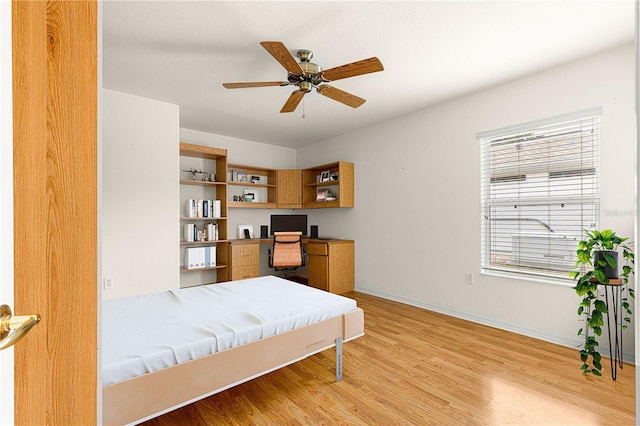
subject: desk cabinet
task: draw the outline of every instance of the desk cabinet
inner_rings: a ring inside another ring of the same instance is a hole
[[[308,268],[308,285],[333,293],[339,294],[349,292],[354,290],[354,242],[351,240],[331,240],[327,241],[319,240],[309,240],[307,244]]]
[[[237,280],[258,277],[260,270],[260,261],[259,257],[260,251],[260,243],[249,243],[233,242],[230,249],[231,253],[230,259],[231,263],[231,280]]]

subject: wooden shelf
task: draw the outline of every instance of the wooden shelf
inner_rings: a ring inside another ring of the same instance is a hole
[[[318,182],[317,182],[305,184],[305,187],[320,187],[339,186],[340,184],[340,180],[332,180],[334,181]]]
[[[228,172],[238,171],[247,175],[247,180],[251,176],[257,176],[266,177],[267,183],[258,183],[230,181],[226,185],[235,187],[250,188],[260,188],[267,190],[267,201],[255,202],[228,201],[228,208],[304,208],[308,209],[327,208],[349,208],[354,207],[354,163],[344,162],[339,161],[303,169],[279,170],[242,165],[228,164]],[[331,192],[335,193],[336,200],[320,202],[316,201],[318,188],[331,188]],[[337,174],[337,179],[323,182],[317,182],[323,172],[328,172],[335,177]],[[260,200],[265,195],[263,191]],[[231,193],[228,198],[233,198]]]
[[[180,272],[195,272],[202,271],[213,270],[222,269],[228,267],[225,265],[216,265],[215,267],[197,268],[193,269],[189,269],[182,267],[180,268]]]
[[[224,159],[226,164],[227,150],[225,149],[217,148],[199,145],[192,144],[181,142],[180,145],[180,156],[194,157],[199,158],[207,159],[211,160]]]
[[[275,188],[277,186],[274,184],[262,184],[246,182],[228,182],[228,185],[238,186],[247,187],[271,188]]]
[[[183,221],[200,221],[213,220],[218,221],[218,220],[222,221],[223,220],[227,220],[227,217],[202,217],[198,218],[190,217],[181,217],[180,220]]]
[[[212,245],[220,243],[225,243],[229,241],[227,240],[214,240],[212,241],[201,241],[193,242],[181,241],[180,244],[182,246],[195,246],[208,245]]]
[[[239,188],[250,189],[256,189],[256,195],[259,195],[261,202],[253,202],[231,201],[235,195],[242,197],[245,191],[238,193],[238,190],[234,191],[229,191],[228,198],[228,206],[238,208],[275,208],[276,198],[276,170],[268,168],[235,164],[228,164],[227,171],[233,177],[235,171],[239,172],[245,175],[246,181],[229,181],[227,185]],[[262,182],[256,183],[251,182],[251,176],[257,176]]]
[[[354,164],[349,162],[342,162],[341,161],[308,168],[303,170],[303,208],[315,209],[320,208],[350,208],[354,207]],[[324,187],[331,188],[332,192],[335,192],[336,200],[317,202],[317,190]],[[317,182],[322,173],[327,171],[331,174],[337,174],[338,179],[321,182]]]
[[[228,208],[276,208],[276,203],[272,202],[244,202],[228,201]]]
[[[181,265],[179,272],[216,271],[215,282],[228,281],[227,265],[227,247],[228,243],[227,214],[228,209],[227,200],[228,196],[227,175],[227,150],[219,148],[180,142],[180,167],[181,202],[184,206],[185,198],[212,199],[220,200],[220,217],[180,217],[179,220],[181,229],[183,221],[196,223],[200,231],[209,222],[216,222],[219,240],[209,241],[179,241],[181,258],[183,258],[186,250],[193,248],[216,246],[216,267],[188,269]],[[216,181],[205,181],[189,179],[192,174],[186,174],[185,169],[202,170],[215,175]],[[203,284],[194,282],[194,278],[197,282],[201,278],[197,275],[181,279],[181,285],[190,286]],[[210,275],[206,281],[212,280]]]
[[[312,201],[314,202],[307,202],[303,204],[303,208],[336,208],[343,207],[342,205],[341,207],[339,200],[331,200],[333,201],[318,202]]]
[[[208,181],[201,181],[193,180],[181,179],[180,182],[181,185],[185,185],[204,186],[223,186],[227,184],[226,182],[222,182],[218,181],[214,182]]]

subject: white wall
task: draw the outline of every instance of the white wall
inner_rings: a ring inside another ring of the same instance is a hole
[[[102,265],[103,277],[113,279],[113,289],[103,291],[103,299],[108,299],[171,289],[179,288],[179,227],[177,223],[179,212],[179,106],[110,90],[102,89],[103,130],[102,149]]]
[[[315,215],[322,234],[355,239],[357,289],[570,346],[577,345],[576,334],[579,324],[576,312],[578,299],[571,287],[480,274],[480,153],[477,133],[603,105],[601,156],[601,228],[614,228],[620,236],[633,236],[635,203],[634,62],[633,45],[628,45],[586,59],[508,83],[298,150],[297,166],[301,168],[338,159],[354,162],[356,179],[355,208],[351,211],[322,211]],[[628,356],[634,346],[630,329],[625,335],[624,349]],[[474,273],[475,284],[465,285],[465,272]]]

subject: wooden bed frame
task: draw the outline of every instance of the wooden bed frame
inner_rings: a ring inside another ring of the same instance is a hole
[[[303,359],[331,347],[336,346],[336,380],[340,380],[342,372],[342,356],[341,349],[342,341],[351,340],[364,335],[364,313],[359,307],[354,311],[327,320],[210,355],[107,386],[103,387],[102,402],[102,416],[103,424],[110,425],[136,424],[186,405]]]

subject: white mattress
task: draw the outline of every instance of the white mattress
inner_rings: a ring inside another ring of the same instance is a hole
[[[104,301],[102,309],[102,376],[104,386],[197,358],[331,318],[355,310],[357,305],[354,300],[295,283],[273,276],[263,277]]]

